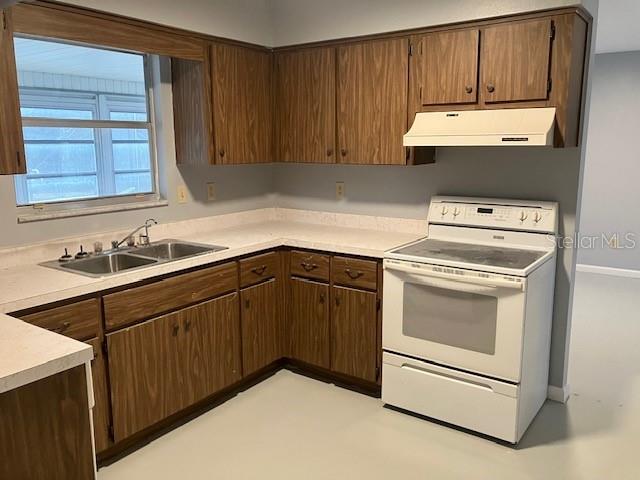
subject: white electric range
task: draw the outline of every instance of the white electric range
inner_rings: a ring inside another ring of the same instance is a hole
[[[458,197],[433,197],[429,208],[428,237],[386,253],[384,261],[383,308],[383,356],[382,401],[388,404],[514,443],[519,441],[546,398],[556,262],[556,242],[558,219],[557,203]]]

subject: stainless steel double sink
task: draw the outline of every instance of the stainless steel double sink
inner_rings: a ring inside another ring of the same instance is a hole
[[[84,258],[66,262],[52,261],[42,263],[41,265],[48,267],[92,277],[102,277],[149,266],[167,263],[173,261],[224,250],[229,247],[201,244],[169,239],[147,245],[122,249],[114,250]]]

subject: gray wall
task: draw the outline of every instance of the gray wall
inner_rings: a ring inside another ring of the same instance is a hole
[[[640,132],[640,52],[596,54],[592,75],[591,113],[589,123],[589,132],[583,185],[580,230],[581,237],[595,237],[599,239],[601,234],[611,235],[618,233],[623,238],[626,233],[634,234],[636,248],[614,248],[598,240],[594,243],[584,238],[585,246],[579,250],[577,263],[618,268],[640,270],[640,217],[637,212],[640,204],[640,149],[637,142]],[[623,247],[626,243],[621,241],[619,245]],[[596,248],[589,248],[591,243]]]

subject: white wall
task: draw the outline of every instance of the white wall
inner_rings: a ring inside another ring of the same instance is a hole
[[[221,37],[239,40],[269,46],[273,45],[273,32],[271,18],[271,10],[269,0],[108,0],[65,0],[66,3],[109,12],[171,26]]]
[[[617,232],[623,241],[626,233],[633,234],[636,244],[635,248],[613,248],[598,241],[594,244],[596,248],[583,248],[579,251],[578,263],[625,269],[640,270],[640,217],[637,212],[640,201],[640,151],[638,147],[638,136],[640,132],[640,52],[627,52],[596,55],[592,75],[591,111],[582,197],[582,208],[580,231],[582,237],[599,237],[602,233],[609,237]],[[621,241],[620,247],[632,245],[628,242]],[[592,241],[585,239],[587,247]]]

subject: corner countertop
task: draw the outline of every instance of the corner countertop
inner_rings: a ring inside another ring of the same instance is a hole
[[[20,387],[32,382],[54,375],[90,361],[93,357],[93,351],[91,346],[32,325],[0,313],[0,394]]]
[[[180,234],[174,230],[167,235],[152,237],[155,242],[167,238],[176,238],[181,240],[225,246],[229,249],[108,276],[97,278],[91,278],[77,274],[44,267],[34,262],[0,269],[0,313],[8,313],[92,293],[191,268],[281,246],[329,251],[339,253],[382,258],[385,251],[417,239],[424,235],[411,233],[308,223],[296,221],[269,220],[226,228]]]

